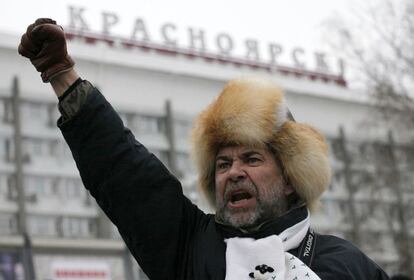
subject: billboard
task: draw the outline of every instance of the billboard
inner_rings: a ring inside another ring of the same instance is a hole
[[[21,260],[20,255],[14,252],[1,252],[0,250],[0,280],[24,280],[24,273],[23,266]]]
[[[79,261],[59,260],[51,263],[51,273],[50,278],[53,280],[111,280],[110,269],[109,265],[105,262],[97,261]]]

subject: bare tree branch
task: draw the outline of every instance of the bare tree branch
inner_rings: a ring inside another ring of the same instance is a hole
[[[388,126],[410,134],[414,128],[414,0],[382,0],[379,4],[368,6],[364,9],[359,8],[352,12],[353,19],[346,20],[337,16],[327,22],[330,44],[334,51],[341,54],[352,68],[352,73],[370,96],[374,106],[375,112],[369,122],[378,126]],[[388,232],[393,237],[396,251],[399,257],[399,271],[414,276],[414,264],[413,237],[409,226],[410,220],[411,207],[406,198],[406,191],[413,195],[412,182],[406,187],[403,180],[406,170],[401,167],[392,135],[391,133],[387,142],[375,144],[375,153],[367,148],[374,143],[360,145],[360,154],[344,156],[346,165],[345,176],[348,176],[346,190],[353,193],[348,196],[349,218],[352,227],[351,236],[358,242],[364,239],[364,228],[357,224],[361,222],[366,223],[379,212],[384,213],[381,217],[388,228]],[[357,195],[359,184],[369,188],[369,198],[365,201],[367,209],[358,206]],[[372,175],[361,169],[362,174],[353,171],[358,161],[376,165],[376,172]],[[342,140],[342,147],[352,146],[352,140]],[[414,150],[414,141],[412,141],[407,151]]]

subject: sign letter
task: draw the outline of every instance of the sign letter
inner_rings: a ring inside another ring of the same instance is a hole
[[[304,50],[300,48],[294,48],[292,51],[292,58],[294,63],[296,67],[303,68],[305,68],[305,63],[298,58],[298,54],[304,55]]]
[[[258,44],[257,40],[246,40],[245,43],[247,50],[247,54],[246,52],[245,58],[248,59],[259,60],[259,57]]]
[[[281,45],[277,44],[270,44],[269,46],[269,50],[271,59],[271,63],[273,64],[277,64],[277,60],[278,56],[282,53],[283,49]]]
[[[80,25],[79,29],[83,31],[89,31],[89,28],[87,24],[82,15],[82,14],[85,9],[83,8],[78,8],[71,6],[69,6],[69,20],[70,18],[69,25],[70,27],[76,29],[78,28],[78,24]]]
[[[172,38],[168,36],[168,30],[172,30],[174,31],[176,30],[176,26],[174,24],[170,23],[165,23],[161,28],[161,34],[164,40],[164,43],[167,45],[172,46],[176,46],[177,44],[177,40],[176,40],[170,39]]]
[[[329,70],[329,68],[325,60],[325,53],[315,53],[316,63],[316,69],[323,72],[328,72]]]
[[[220,54],[225,56],[229,56],[233,48],[233,41],[229,34],[224,33],[220,33],[222,34],[217,35],[216,40],[217,47],[219,48]]]
[[[188,28],[190,40],[190,48],[194,49],[198,49],[201,51],[205,51],[205,44],[204,31],[200,29],[196,34],[196,31],[192,28]],[[199,48],[196,47],[198,41],[200,46]]]
[[[149,36],[144,22],[142,19],[138,18],[137,18],[134,25],[133,31],[131,37],[132,40],[137,40],[147,41],[149,40]],[[137,39],[137,38],[137,33],[139,33],[142,35]]]
[[[117,15],[113,13],[109,13],[103,12],[102,14],[103,24],[102,28],[103,34],[107,35],[111,34],[110,33],[109,29],[117,23],[118,23],[118,17]]]

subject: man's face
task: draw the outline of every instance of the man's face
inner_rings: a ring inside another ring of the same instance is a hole
[[[292,187],[286,185],[281,169],[274,156],[269,150],[258,148],[251,148],[243,146],[231,146],[221,148],[216,157],[215,171],[216,203],[217,210],[216,215],[216,219],[221,222],[237,227],[248,227],[257,225],[268,219],[279,216],[287,210],[287,195],[293,192]]]

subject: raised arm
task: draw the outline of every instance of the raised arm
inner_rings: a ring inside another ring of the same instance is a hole
[[[118,228],[127,245],[146,273],[155,279],[171,279],[177,275],[176,269],[185,257],[187,247],[184,240],[190,240],[192,228],[201,212],[184,197],[180,183],[164,166],[160,161],[135,139],[130,130],[125,128],[119,116],[100,92],[89,81],[81,80],[73,68],[74,62],[68,54],[63,29],[50,19],[39,19],[28,27],[22,38],[18,50],[20,54],[28,58],[41,74],[43,82],[50,82],[59,100],[59,108],[62,114],[58,124],[72,152],[84,184],[110,219]]]

